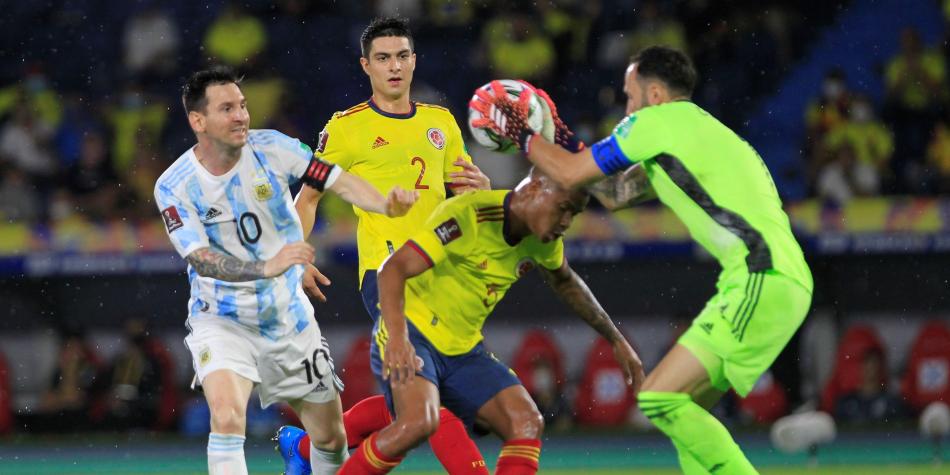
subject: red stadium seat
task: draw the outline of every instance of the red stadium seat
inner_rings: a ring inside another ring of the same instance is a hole
[[[865,354],[870,351],[878,351],[886,362],[886,354],[877,333],[872,327],[864,325],[856,325],[849,328],[841,340],[838,347],[834,369],[823,391],[821,403],[821,409],[830,413],[834,413],[835,403],[839,397],[858,390],[862,382],[863,370],[862,366]],[[880,376],[880,382],[882,386],[886,386],[888,376],[885,364]]]
[[[770,371],[766,371],[758,380],[747,397],[739,399],[739,409],[744,415],[761,424],[773,422],[787,413],[788,401],[785,389]]]
[[[370,336],[358,337],[351,346],[339,374],[345,386],[344,390],[341,395],[343,410],[345,411],[361,400],[374,395],[380,394],[370,364]]]
[[[0,434],[7,434],[12,431],[14,424],[13,414],[11,408],[12,394],[8,367],[4,356],[0,353]]]
[[[615,426],[625,424],[636,401],[632,388],[626,384],[625,377],[621,368],[614,358],[612,346],[606,339],[598,337],[588,353],[583,375],[574,404],[575,419],[578,424],[593,426]]]
[[[534,396],[538,390],[535,379],[535,369],[542,362],[554,372],[554,382],[557,392],[561,394],[566,379],[563,364],[563,354],[551,336],[546,331],[536,329],[527,332],[513,358],[511,367],[515,372],[528,392]]]
[[[902,393],[908,405],[920,411],[930,403],[939,401],[950,402],[950,358],[950,330],[943,322],[933,321],[923,326],[920,331],[911,348],[906,371],[902,383]]]

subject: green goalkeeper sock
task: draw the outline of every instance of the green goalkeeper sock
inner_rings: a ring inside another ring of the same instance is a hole
[[[673,440],[673,444],[676,448],[679,462],[682,471],[684,475],[710,475],[710,472],[705,469],[689,452],[685,447]]]
[[[686,452],[680,455],[681,467],[686,474],[707,473],[718,475],[746,475],[758,473],[747,459],[724,426],[707,411],[693,402],[688,394],[646,391],[639,394],[639,407],[648,418],[664,433],[672,439],[679,452]],[[689,456],[684,465],[683,460],[685,455]],[[697,472],[699,468],[706,472]]]

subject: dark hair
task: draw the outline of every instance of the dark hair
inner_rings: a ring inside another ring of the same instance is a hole
[[[204,111],[207,105],[206,89],[210,86],[215,85],[234,83],[240,85],[241,79],[231,68],[224,66],[218,66],[196,72],[189,77],[182,88],[182,100],[186,113],[193,111]]]
[[[368,59],[371,46],[373,40],[380,37],[404,37],[409,40],[410,50],[414,50],[414,41],[408,25],[408,20],[400,17],[387,17],[383,18],[376,18],[371,21],[362,34],[360,40],[362,56]]]
[[[680,95],[691,96],[697,81],[697,73],[689,57],[681,51],[665,46],[651,46],[642,50],[632,57],[630,63],[637,63],[637,75],[643,77],[657,79],[664,83],[674,92]]]

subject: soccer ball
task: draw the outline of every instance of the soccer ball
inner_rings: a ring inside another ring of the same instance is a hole
[[[473,121],[482,117],[481,113],[469,106],[468,126],[471,133],[476,142],[490,150],[502,153],[514,153],[518,147],[510,140],[487,128],[477,128],[472,125]],[[550,139],[554,137],[549,137],[544,132],[546,116],[552,122],[549,109],[543,106],[542,101],[537,95],[532,94],[529,103],[529,111],[528,126]],[[534,89],[531,85],[514,80],[499,80],[502,84],[510,99],[517,101],[523,91]],[[479,88],[493,95],[490,83]],[[480,100],[476,94],[472,100]]]

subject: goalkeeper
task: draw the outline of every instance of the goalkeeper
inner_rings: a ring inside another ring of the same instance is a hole
[[[730,387],[744,397],[800,327],[810,307],[813,285],[811,275],[765,164],[749,144],[689,99],[697,79],[690,59],[682,52],[666,47],[648,47],[633,57],[624,77],[628,114],[607,138],[575,154],[546,141],[526,126],[528,93],[515,103],[503,94],[480,93],[473,103],[484,116],[473,125],[491,128],[517,142],[531,162],[562,185],[571,188],[585,187],[612,209],[621,209],[655,195],[679,216],[694,239],[717,259],[722,267],[715,293],[683,336],[646,379],[639,396],[639,406],[647,417],[674,442],[684,474],[750,474],[757,473],[724,426],[707,411]],[[560,135],[570,134],[562,124]]]

